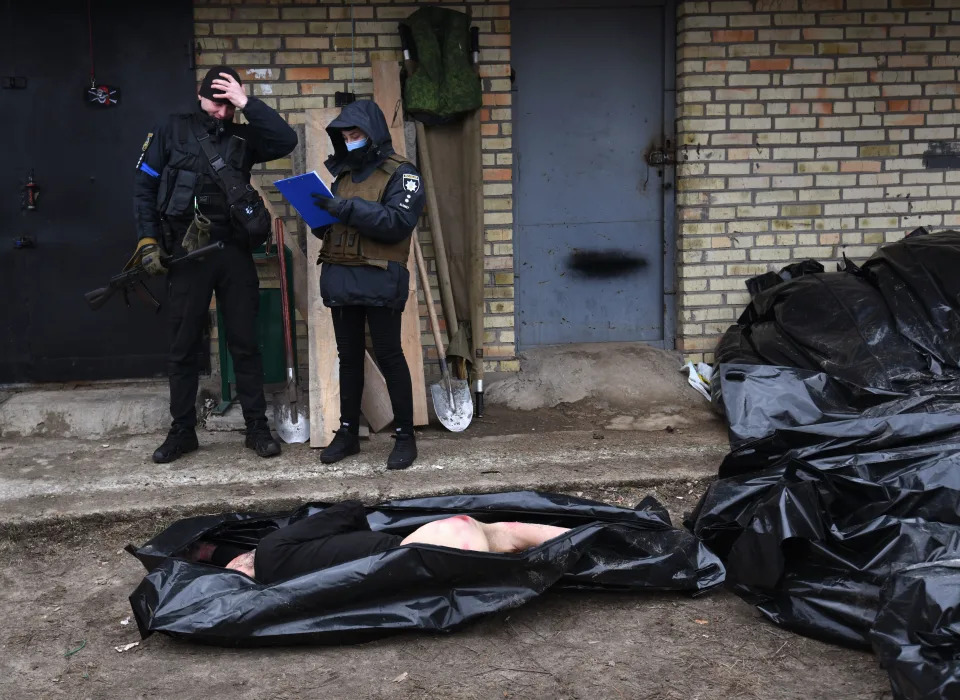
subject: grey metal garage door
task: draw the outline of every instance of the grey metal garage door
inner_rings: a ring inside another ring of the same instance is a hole
[[[649,153],[669,146],[673,112],[673,5],[636,2],[541,2],[516,0],[512,6],[514,88],[515,210],[515,261],[519,347],[580,342],[641,341],[673,347],[673,236],[664,233],[672,227],[672,168],[649,164]]]

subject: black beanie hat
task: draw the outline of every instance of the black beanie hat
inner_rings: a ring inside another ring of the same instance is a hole
[[[239,83],[243,84],[238,74],[234,69],[228,66],[222,65],[209,69],[204,78],[198,91],[199,95],[220,104],[229,104],[229,100],[222,98],[215,98],[214,94],[222,94],[221,91],[212,87],[213,80],[218,79],[222,79],[219,73],[226,73],[232,76]]]

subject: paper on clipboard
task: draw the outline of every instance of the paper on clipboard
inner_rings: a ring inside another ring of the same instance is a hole
[[[285,198],[297,211],[310,228],[320,228],[340,221],[329,213],[315,205],[312,193],[318,193],[330,197],[334,196],[316,173],[315,171],[275,181],[274,184]]]

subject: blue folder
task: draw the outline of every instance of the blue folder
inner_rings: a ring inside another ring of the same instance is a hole
[[[298,212],[304,221],[312,228],[320,228],[340,221],[329,213],[314,204],[312,193],[318,193],[328,197],[333,196],[316,172],[311,172],[273,182],[287,200]]]

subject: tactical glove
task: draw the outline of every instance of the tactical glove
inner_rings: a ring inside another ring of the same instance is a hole
[[[167,269],[163,264],[161,260],[161,252],[156,240],[152,238],[143,238],[138,243],[133,259],[139,258],[140,263],[148,274],[153,275],[159,275],[166,274]]]
[[[193,252],[199,248],[207,246],[210,241],[210,230],[212,225],[210,220],[197,210],[180,244],[186,252]]]
[[[338,196],[328,197],[319,193],[312,193],[311,195],[314,199],[314,204],[318,207],[326,211],[335,217],[342,220],[341,211],[346,200]]]

